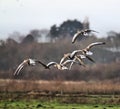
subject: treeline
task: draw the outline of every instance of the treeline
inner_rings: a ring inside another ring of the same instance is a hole
[[[71,38],[67,38],[59,39],[54,42],[42,43],[35,42],[23,43],[19,43],[12,39],[8,39],[5,41],[1,41],[0,50],[0,78],[9,79],[29,79],[34,80],[38,79],[43,80],[59,80],[57,79],[64,80],[71,80],[76,81],[83,80],[87,81],[94,80],[106,80],[104,79],[119,80],[120,78],[120,66],[119,68],[120,60],[120,54],[119,50],[117,51],[111,51],[111,49],[108,49],[114,47],[119,49],[119,46],[120,42],[119,37],[109,36],[111,37],[103,38],[99,39],[93,35],[88,38],[87,39],[82,41],[78,41],[74,44],[71,43]],[[92,57],[96,62],[97,63],[92,63],[88,60],[84,60],[85,63],[87,67],[83,67],[78,65],[73,65],[72,70],[64,71],[60,71],[54,68],[49,69],[51,70],[46,70],[40,65],[38,65],[34,67],[27,67],[27,66],[22,70],[20,75],[16,77],[13,74],[18,65],[25,59],[27,58],[38,59],[47,64],[48,62],[52,61],[59,62],[65,53],[71,52],[76,49],[81,49],[85,47],[89,44],[96,41],[102,41],[106,42],[106,45],[96,47],[92,49],[94,53]]]

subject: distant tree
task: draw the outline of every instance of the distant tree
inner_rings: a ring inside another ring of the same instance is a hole
[[[68,35],[73,36],[75,33],[75,31],[76,33],[78,29],[79,30],[83,29],[83,24],[80,22],[76,20],[68,20],[64,22],[60,25],[59,29],[59,33],[62,35],[70,34]]]
[[[35,42],[34,37],[30,34],[29,34],[23,39],[22,43],[30,43]]]
[[[10,34],[9,33],[9,38],[14,40],[18,42],[19,42],[23,41],[20,39],[24,39],[22,38],[25,36],[20,33],[16,31],[14,32]]]
[[[0,41],[0,47],[4,46],[5,45],[5,41],[1,40]]]
[[[58,37],[59,33],[59,29],[56,25],[52,25],[54,26],[51,26],[50,31],[50,36],[51,38],[55,38]]]
[[[40,30],[36,29],[32,30],[31,29],[30,34],[35,38],[33,39],[37,40],[37,38],[41,37],[41,35]]]
[[[116,48],[120,46],[120,33],[118,33],[114,31],[111,31],[107,33],[108,37],[107,35],[107,40],[111,42],[112,44],[112,46],[116,47]]]
[[[108,37],[114,37],[118,34],[114,31],[111,31],[107,32]]]
[[[6,45],[14,45],[18,44],[14,39],[10,38],[9,37],[6,41]]]
[[[76,20],[69,20],[65,21],[58,27],[55,25],[52,26],[50,30],[50,34],[51,38],[61,37],[72,36],[79,30],[84,29],[83,26],[83,24],[75,19]]]

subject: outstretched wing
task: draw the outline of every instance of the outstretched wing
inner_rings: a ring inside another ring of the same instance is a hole
[[[34,61],[42,65],[43,67],[48,68],[46,64],[45,64],[39,60]]]
[[[67,59],[70,55],[68,52],[68,54],[64,54],[64,55],[60,61],[60,64],[62,64],[66,58]]]
[[[76,41],[77,37],[82,35],[82,31],[77,31],[79,32],[75,33],[72,39],[72,43],[74,43]]]
[[[89,29],[85,29],[84,32],[87,33],[93,32],[100,33],[94,30]]]
[[[75,33],[72,39],[72,43],[74,43],[76,41],[77,37],[81,36],[80,37],[80,40],[87,34],[91,33],[89,32],[93,32],[100,33],[94,30],[86,29],[85,30],[77,31],[79,32]]]
[[[75,63],[76,63],[85,67],[85,65],[83,61],[82,60],[80,55],[79,55],[75,56],[75,58],[73,59],[73,63],[72,61],[69,67],[69,71],[70,70],[74,62]],[[77,59],[78,61],[79,62],[76,61]]]
[[[69,63],[74,62],[76,61],[72,60],[67,60],[63,63],[62,64],[63,66]]]
[[[92,43],[88,45],[85,49],[88,50],[92,47],[98,45],[102,45],[106,43],[104,42],[94,42],[96,43]]]
[[[56,65],[59,63],[53,62],[49,62],[47,65],[48,69],[50,66]]]
[[[90,57],[86,55],[86,58],[94,63],[96,62]]]
[[[83,51],[81,50],[74,50],[70,55],[71,58],[75,58],[73,57],[78,53]]]
[[[17,68],[14,73],[14,75],[18,75],[22,68],[24,67],[25,63],[26,62],[22,62]]]
[[[83,61],[80,57],[76,56],[75,55],[76,60],[78,60],[80,65],[84,66],[85,68],[85,65]]]

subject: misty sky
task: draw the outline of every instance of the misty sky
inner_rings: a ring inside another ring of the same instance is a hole
[[[90,28],[100,32],[99,36],[105,36],[107,32],[111,31],[112,30],[118,32],[120,32],[120,0],[0,0],[0,39],[3,39],[9,37],[7,36],[15,31],[21,32],[19,33],[24,34],[28,34],[30,30],[35,29],[43,29],[45,28],[50,29],[50,28],[53,24],[57,24],[58,27],[60,23],[64,23],[62,22],[69,19],[73,20],[76,19],[82,22],[86,16],[89,17],[90,24]]]

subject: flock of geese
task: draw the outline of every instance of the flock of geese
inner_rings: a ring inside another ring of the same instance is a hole
[[[46,64],[39,60],[33,59],[25,59],[17,68],[14,73],[14,75],[18,75],[23,68],[23,67],[27,65],[29,66],[33,66],[37,64],[41,64],[45,69],[50,69],[51,67],[52,66],[53,66],[60,70],[70,70],[73,64],[75,63],[81,65],[85,67],[85,65],[83,61],[83,59],[87,58],[89,60],[93,62],[96,62],[89,56],[93,55],[93,52],[90,51],[91,48],[98,45],[102,45],[106,43],[104,42],[95,42],[90,44],[86,47],[87,48],[75,50],[70,53],[68,53],[64,54],[64,55],[61,59],[59,63],[55,62],[50,62]],[[83,30],[82,30],[75,33],[72,39],[72,43],[75,43],[76,40],[79,36],[80,40],[83,38],[88,36],[90,34],[88,33],[94,32],[98,33],[98,32],[93,30],[87,29]],[[69,68],[66,66],[69,62],[70,65]]]

